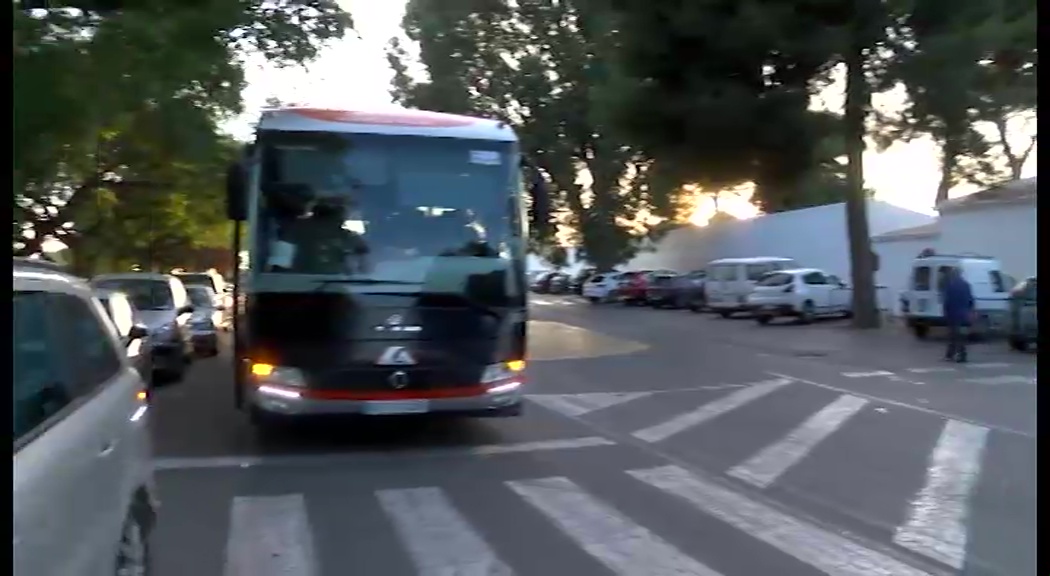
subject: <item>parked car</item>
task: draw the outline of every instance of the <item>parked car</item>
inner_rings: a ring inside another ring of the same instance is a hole
[[[645,303],[647,284],[647,275],[651,272],[650,270],[626,271],[620,278],[617,294],[620,301],[625,305],[637,305]]]
[[[682,275],[675,273],[660,272],[651,274],[647,280],[646,293],[646,303],[655,308],[660,308],[667,307],[676,308],[680,307],[685,303],[678,299],[678,294],[676,288],[678,282]]]
[[[902,314],[916,338],[924,339],[931,328],[945,326],[942,301],[943,285],[949,270],[956,268],[970,284],[975,300],[976,313],[970,333],[975,340],[1007,328],[1010,288],[1016,284],[1010,277],[1002,272],[1000,262],[995,258],[971,255],[924,254],[913,261],[909,288],[901,294],[901,306]]]
[[[815,268],[802,268],[769,273],[758,281],[748,299],[748,304],[757,322],[761,324],[767,324],[776,317],[794,317],[801,323],[809,323],[818,317],[837,316],[849,316],[852,312],[852,290],[836,276]]]
[[[13,573],[22,576],[149,574],[151,543],[156,512],[148,420],[149,395],[146,384],[124,355],[112,321],[107,318],[87,282],[38,261],[13,259],[13,499]]]
[[[705,283],[707,274],[705,270],[694,270],[682,276],[679,282],[676,283],[675,290],[679,293],[678,296],[692,312],[701,312],[707,309]]]
[[[233,289],[232,284],[226,282],[223,276],[213,270],[203,272],[191,272],[179,271],[174,273],[175,277],[181,280],[186,287],[195,286],[203,286],[211,289],[214,294],[214,307],[220,311],[221,321],[216,324],[220,326],[227,326],[232,316],[232,295]]]
[[[749,311],[748,299],[756,283],[768,273],[783,270],[800,268],[791,258],[775,257],[753,257],[751,258],[729,258],[712,261],[706,267],[707,273],[704,288],[705,300],[708,308],[727,318],[736,313]]]
[[[195,354],[188,324],[194,310],[188,299],[185,287],[181,280],[171,275],[152,273],[125,273],[95,276],[91,282],[95,288],[119,291],[126,293],[149,331],[153,354],[155,382],[181,381]]]
[[[579,295],[582,295],[583,291],[583,287],[587,280],[596,274],[596,269],[592,267],[586,267],[577,272],[571,279],[569,285],[569,292]]]
[[[1011,348],[1020,351],[1025,351],[1033,344],[1037,343],[1038,337],[1037,294],[1037,277],[1033,276],[1021,282],[1011,291],[1009,300],[1010,310],[1007,331],[1007,337]]]
[[[223,306],[216,303],[215,295],[210,288],[200,285],[191,285],[186,287],[190,302],[194,309],[189,322],[189,329],[195,352],[200,357],[213,357],[219,354],[219,338],[218,333],[221,325],[224,321],[223,314]]]
[[[123,292],[107,290],[96,290],[96,296],[114,324],[127,358],[150,388],[153,384],[153,358],[148,329],[137,317],[136,312],[128,297]]]
[[[618,297],[617,292],[622,274],[618,272],[607,272],[609,273],[596,274],[592,276],[584,283],[583,296],[592,303],[596,303],[612,301]]]

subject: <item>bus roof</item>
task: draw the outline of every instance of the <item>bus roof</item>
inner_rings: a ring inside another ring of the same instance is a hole
[[[444,137],[509,142],[517,142],[517,136],[508,125],[496,120],[410,109],[364,110],[346,110],[300,107],[283,107],[264,110],[258,128],[262,130],[295,131],[312,131]]]

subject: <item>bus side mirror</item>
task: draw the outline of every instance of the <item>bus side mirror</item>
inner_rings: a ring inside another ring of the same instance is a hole
[[[529,191],[532,203],[531,218],[531,225],[543,236],[550,225],[550,202],[549,191],[543,178],[536,169],[529,172],[531,177],[530,182]]]
[[[229,165],[227,169],[226,180],[226,206],[227,218],[234,221],[243,221],[247,219],[247,174],[242,162],[234,162]]]

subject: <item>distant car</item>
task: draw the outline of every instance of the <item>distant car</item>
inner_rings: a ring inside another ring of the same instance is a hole
[[[219,354],[219,335],[220,325],[224,322],[221,304],[216,304],[215,294],[210,288],[200,285],[191,285],[186,287],[187,293],[194,310],[189,321],[189,329],[194,349],[198,356],[205,357],[213,357]]]
[[[37,262],[13,260],[13,473],[13,574],[25,576],[149,574],[151,542],[156,513],[148,411],[150,398],[144,381],[126,359],[114,327],[85,281]]]
[[[701,312],[707,310],[706,293],[705,287],[706,279],[706,270],[695,270],[681,276],[676,284],[675,288],[679,298],[685,302],[685,306],[692,312]]]
[[[617,290],[622,273],[617,272],[610,272],[592,275],[584,284],[583,291],[583,296],[589,301],[594,304],[615,300],[617,296]]]
[[[142,321],[148,327],[153,354],[155,380],[159,383],[182,380],[194,357],[194,351],[188,323],[194,309],[188,299],[185,287],[181,280],[171,275],[151,273],[126,273],[95,276],[91,282],[93,288],[119,291],[127,294]]]
[[[216,325],[221,326],[227,326],[231,320],[233,303],[232,299],[233,285],[226,282],[222,275],[214,271],[205,272],[177,272],[173,275],[184,283],[185,287],[196,286],[203,286],[211,289],[214,294],[214,307],[221,312],[221,320]]]
[[[584,284],[588,281],[587,280],[596,274],[596,269],[592,267],[588,267],[581,270],[570,279],[569,286],[569,292],[582,296]]]
[[[828,274],[822,270],[810,268],[801,268],[768,273],[757,282],[747,301],[753,315],[758,323],[765,324],[778,317],[792,317],[803,323],[809,323],[818,317],[835,316],[849,316],[852,312],[852,290],[835,275]]]
[[[148,386],[152,387],[154,379],[153,374],[154,367],[153,363],[152,346],[150,342],[148,328],[137,318],[137,314],[127,296],[123,292],[107,290],[95,290],[96,296],[102,304],[116,328],[128,360],[134,366]]]
[[[646,303],[655,308],[680,308],[684,306],[685,302],[681,295],[679,287],[684,277],[683,275],[676,273],[653,273],[649,279],[646,292]]]
[[[645,303],[647,284],[647,275],[652,271],[646,270],[639,270],[626,272],[621,275],[617,289],[618,299],[625,305],[637,305]]]
[[[1020,351],[1025,351],[1033,344],[1037,343],[1038,337],[1037,294],[1037,277],[1033,276],[1021,282],[1011,291],[1009,300],[1010,308],[1007,330],[1007,337],[1011,348]]]

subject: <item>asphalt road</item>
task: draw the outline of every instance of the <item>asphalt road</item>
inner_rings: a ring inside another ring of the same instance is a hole
[[[1036,573],[1035,355],[1014,353],[998,342],[973,347],[970,365],[945,364],[939,342],[920,343],[892,330],[860,334],[834,323],[771,327],[679,311],[589,305],[567,297],[534,297],[530,346],[530,402],[522,418],[463,421],[342,422],[304,429],[283,438],[260,441],[233,405],[226,358],[200,361],[185,382],[159,390],[152,410],[161,511],[154,547],[157,576],[509,575],[890,576],[945,574],[1028,576]]]

